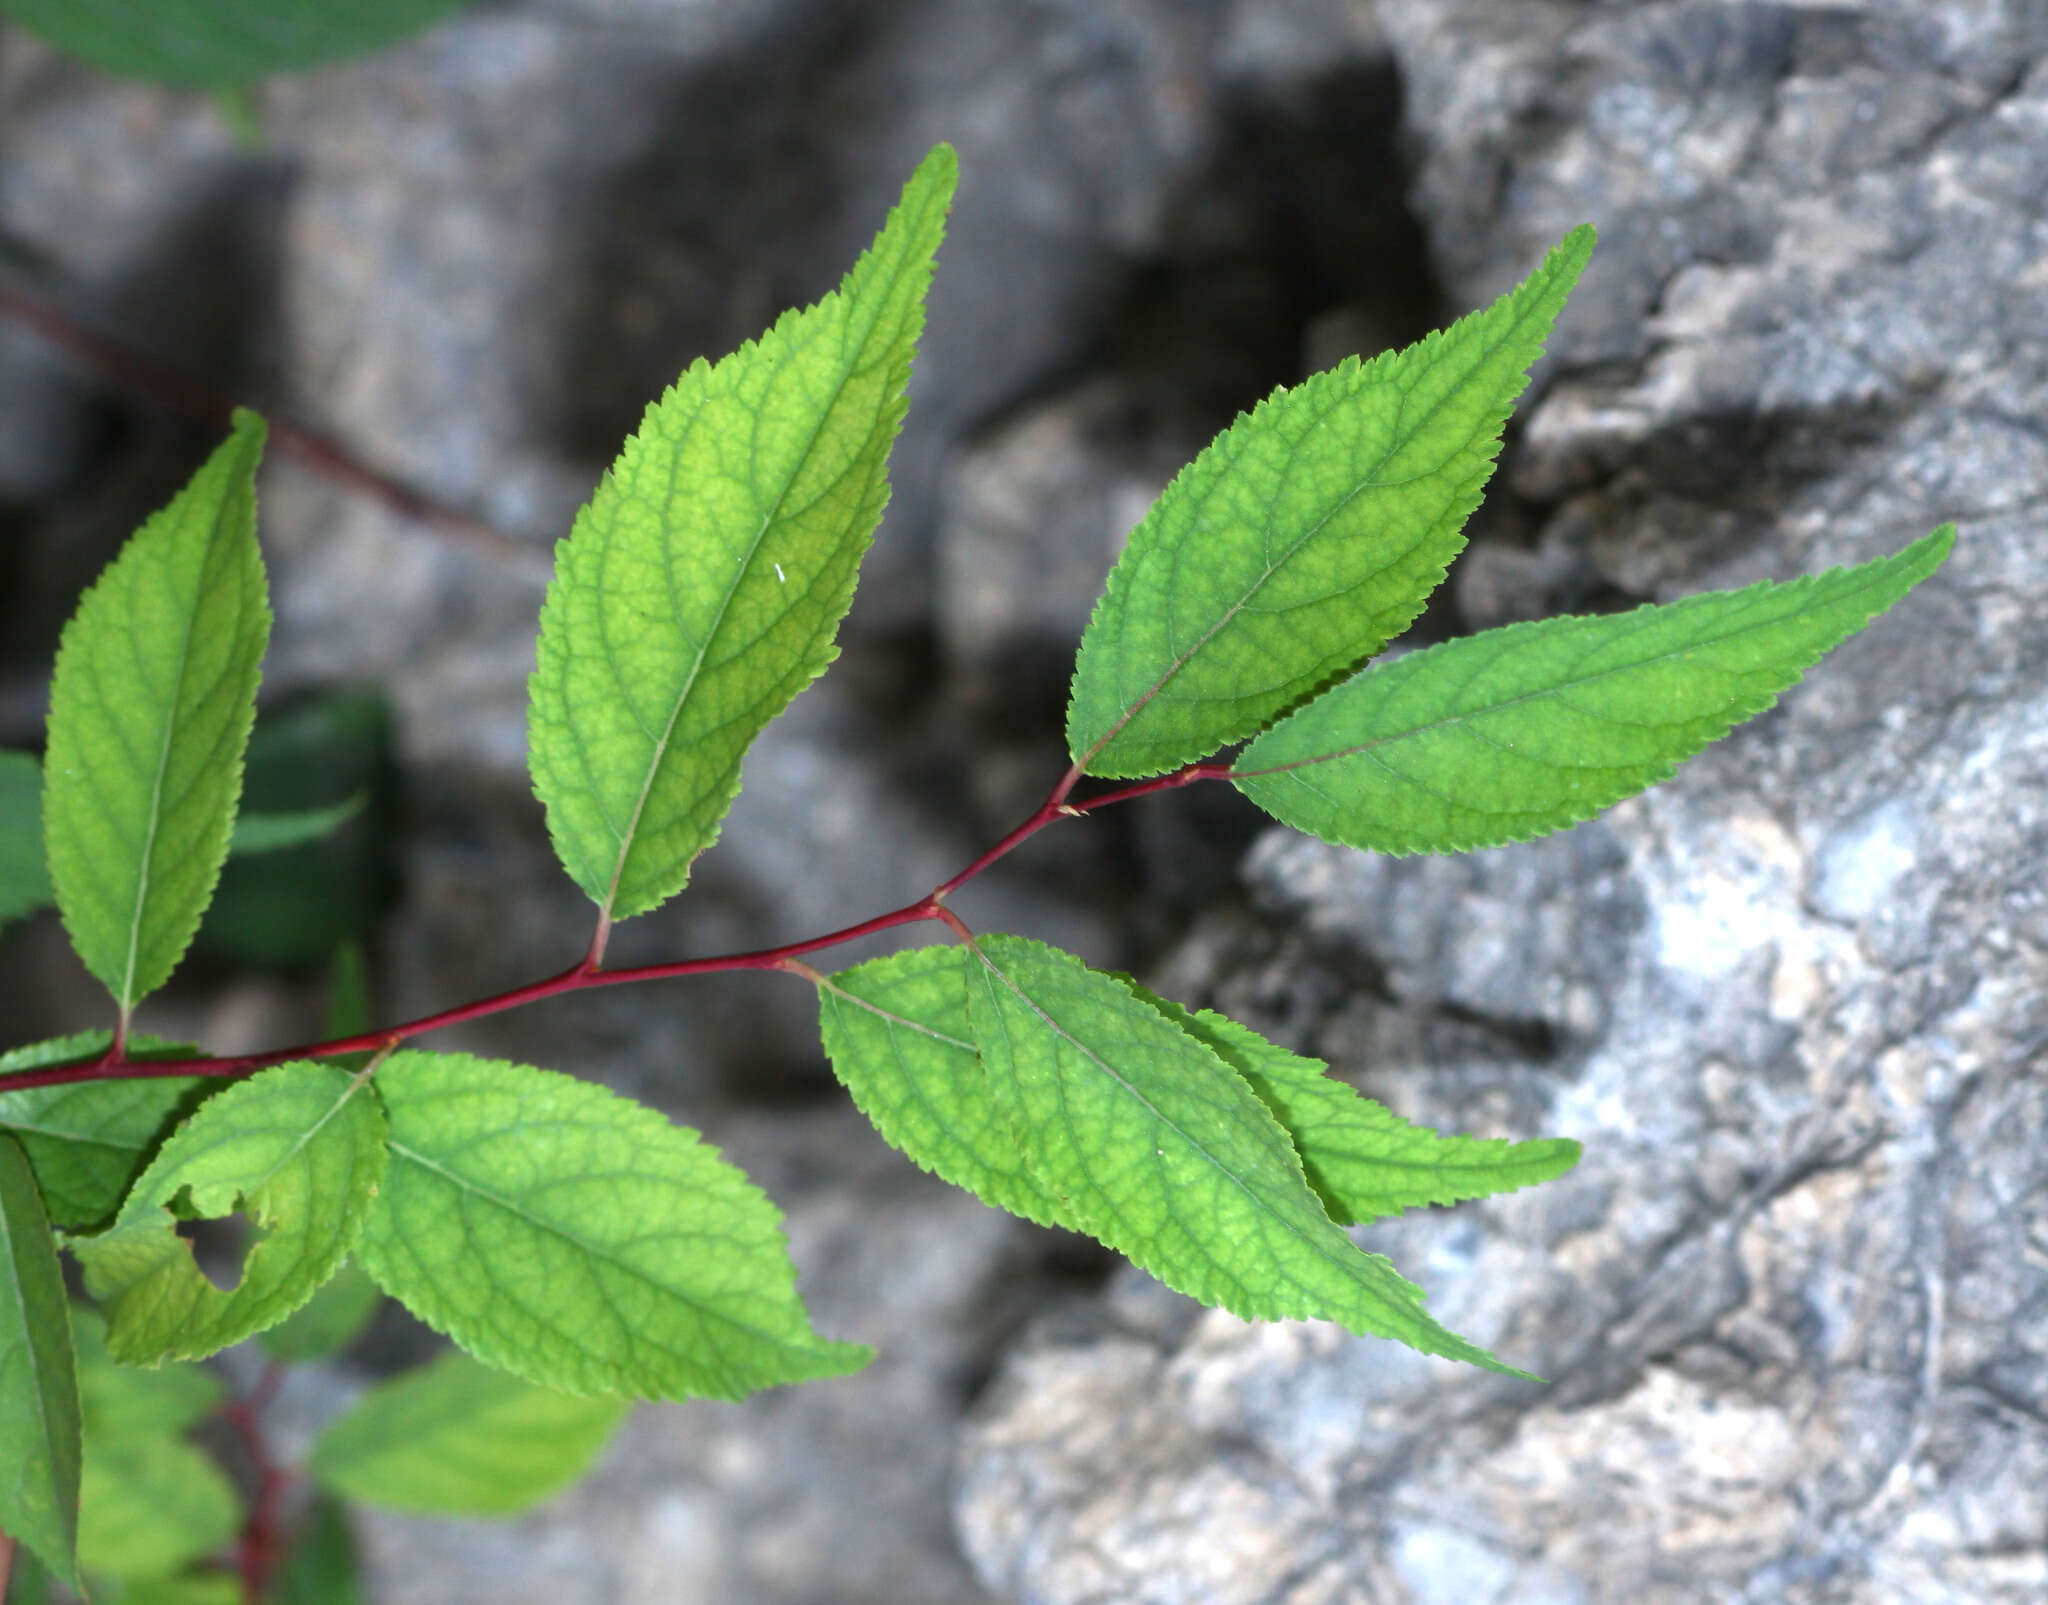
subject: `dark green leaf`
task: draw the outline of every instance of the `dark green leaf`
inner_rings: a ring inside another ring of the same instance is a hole
[[[202,1077],[126,1078],[0,1093],[0,1127],[20,1143],[32,1166],[53,1222],[66,1230],[96,1229],[110,1219],[161,1139],[215,1087]],[[0,1054],[0,1075],[86,1058],[105,1051],[111,1034],[100,1030],[54,1039]],[[129,1039],[131,1057],[186,1056],[195,1048],[137,1034]]]
[[[42,775],[40,763],[29,753],[0,750],[0,927],[55,903],[44,855],[42,824]]]
[[[81,1459],[81,1414],[68,1303],[51,1227],[26,1158],[13,1140],[0,1135],[0,1446],[0,1530],[27,1545],[55,1574],[76,1583],[77,1512]]]
[[[355,1539],[346,1512],[338,1501],[324,1496],[314,1500],[292,1544],[277,1590],[277,1605],[371,1605],[362,1577]]]
[[[367,800],[367,794],[359,792],[341,802],[324,807],[283,813],[244,813],[236,819],[230,843],[230,855],[236,857],[260,856],[326,838],[361,812]]]
[[[381,48],[421,30],[456,10],[466,0],[5,0],[0,10],[56,45],[108,71],[193,88],[228,88],[276,73],[296,71]]]

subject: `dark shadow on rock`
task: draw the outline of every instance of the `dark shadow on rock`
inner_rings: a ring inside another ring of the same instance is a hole
[[[46,674],[61,629],[81,593],[141,523],[175,494],[219,441],[219,431],[67,362],[55,362],[24,339],[0,379],[0,423],[15,431],[15,418],[69,417],[60,460],[40,462],[34,484],[0,484],[0,679]],[[236,161],[166,209],[163,224],[114,282],[101,286],[56,283],[26,248],[8,241],[8,271],[80,320],[226,396],[260,398],[269,391],[276,347],[278,230],[290,184],[289,172],[276,162]],[[0,740],[12,744],[40,739],[40,707],[9,695]]]
[[[668,108],[635,149],[569,200],[570,265],[541,371],[547,381],[541,405],[567,455],[608,464],[651,403],[697,358],[716,359],[760,334],[784,308],[810,301],[833,286],[839,269],[820,279],[821,232],[840,211],[841,164],[867,120],[859,63],[872,48],[878,22],[865,8],[844,4],[810,8],[810,15],[763,29],[745,50],[682,64],[620,67],[644,80],[629,97]],[[648,73],[661,80],[658,93],[645,93]]]

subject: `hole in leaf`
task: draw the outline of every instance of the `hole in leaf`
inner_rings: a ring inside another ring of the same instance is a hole
[[[189,1244],[195,1266],[206,1280],[222,1293],[232,1293],[240,1287],[249,1255],[263,1235],[246,1216],[238,1212],[222,1218],[197,1218],[187,1189],[180,1189],[167,1206],[176,1219],[175,1233]]]

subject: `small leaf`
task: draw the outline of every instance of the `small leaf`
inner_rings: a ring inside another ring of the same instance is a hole
[[[283,1363],[304,1363],[327,1358],[343,1351],[367,1328],[384,1296],[373,1280],[356,1265],[346,1264],[313,1294],[310,1300],[280,1324],[259,1334],[258,1341],[271,1358]]]
[[[0,1093],[0,1128],[15,1137],[29,1159],[53,1222],[66,1230],[94,1229],[109,1221],[160,1140],[215,1087],[204,1077],[125,1078]],[[0,1076],[104,1053],[111,1035],[99,1030],[55,1039],[0,1054]],[[129,1039],[130,1057],[185,1056],[197,1051],[193,1047],[137,1034]]]
[[[4,1597],[5,1605],[51,1605],[55,1598],[55,1584],[48,1570],[26,1546],[15,1549],[11,1577]]]
[[[1179,1291],[1247,1319],[1319,1318],[1513,1376],[1524,1376],[1441,1326],[1424,1310],[1421,1293],[1383,1258],[1360,1251],[1327,1216],[1310,1189],[1288,1135],[1234,1070],[1136,994],[1128,983],[1036,942],[1000,935],[976,939],[981,972],[969,980],[970,1011],[991,1081],[1012,1104],[1032,1170],[1075,1223]]]
[[[1059,1201],[1032,1177],[1007,1106],[991,1088],[974,1043],[965,986],[970,958],[963,948],[937,946],[881,957],[822,980],[819,990],[820,1028],[826,1053],[838,1077],[880,1134],[919,1165],[990,1204],[1042,1224],[1062,1224]]]
[[[167,978],[192,939],[226,858],[270,618],[256,538],[254,477],[266,433],[261,418],[238,411],[234,432],[167,507],[147,520],[84,597],[62,636],[50,693],[43,821],[49,868],[64,925],[85,965],[111,992],[124,1015]]]
[[[427,1366],[378,1386],[329,1427],[314,1446],[310,1464],[314,1476],[331,1491],[379,1508],[442,1514],[517,1515],[580,1479],[602,1451],[632,1407],[623,1400],[574,1396],[544,1389],[458,1353],[445,1354]]]
[[[380,48],[421,30],[458,8],[466,0],[91,0],[6,0],[7,15],[57,46],[107,71],[193,88],[229,89],[275,73],[295,71]]]
[[[164,1358],[199,1358],[276,1324],[307,1301],[347,1255],[385,1170],[384,1123],[378,1106],[357,1078],[331,1066],[302,1062],[272,1068],[212,1098],[168,1140],[133,1189],[112,1227],[97,1236],[72,1238],[69,1245],[84,1267],[87,1290],[108,1309],[110,1352],[118,1360],[151,1365]],[[262,1235],[249,1247],[237,1287],[225,1293],[206,1279],[176,1228],[180,1204],[201,1220],[243,1211]]]
[[[367,801],[367,793],[360,791],[342,801],[323,807],[287,812],[241,814],[235,821],[229,848],[231,857],[259,856],[326,838],[361,812]]]
[[[1438,645],[1368,669],[1290,716],[1245,749],[1234,766],[1232,781],[1253,801],[1286,824],[1333,842],[1396,854],[1458,851],[1529,839],[1570,826],[1671,776],[1678,764],[1767,707],[1828,650],[1862,628],[1938,567],[1953,544],[1953,526],[1944,526],[1892,557],[1781,583],[1768,582],[1612,615],[1560,618],[1513,625]]]
[[[361,943],[352,938],[337,945],[329,965],[322,1034],[329,1039],[360,1035],[368,1032],[373,1024],[369,977]]]
[[[0,751],[0,927],[55,903],[43,852],[41,766],[31,754],[14,751]]]
[[[1582,1145],[1567,1138],[1515,1141],[1440,1134],[1411,1123],[1327,1073],[1327,1065],[1283,1050],[1233,1019],[1209,1010],[1193,1013],[1137,987],[1138,993],[1239,1073],[1292,1138],[1310,1184],[1333,1221],[1346,1224],[1399,1215],[1406,1209],[1498,1194],[1562,1176],[1578,1162]]]
[[[95,1309],[75,1304],[71,1312],[84,1421],[88,1445],[109,1444],[133,1438],[173,1439],[195,1426],[216,1408],[225,1393],[221,1379],[210,1369],[199,1365],[172,1363],[148,1369],[117,1363],[106,1350],[106,1321]]]
[[[362,1577],[356,1542],[346,1512],[337,1500],[322,1496],[314,1501],[292,1544],[277,1589],[277,1605],[371,1605]]]
[[[867,1363],[871,1350],[817,1337],[799,1303],[778,1213],[765,1196],[694,1133],[617,1094],[554,1072],[462,1055],[400,1051],[383,1064],[376,1081],[390,1124],[390,1171],[357,1247],[358,1260],[389,1294],[484,1361],[543,1385],[581,1393],[736,1399],[766,1386],[844,1374]]]
[[[1171,770],[1254,732],[1286,708],[1376,652],[1414,620],[1464,543],[1463,528],[1492,471],[1503,426],[1557,314],[1594,246],[1593,230],[1583,225],[1567,237],[1526,281],[1490,306],[1408,348],[1361,363],[1355,358],[1270,397],[1217,438],[1172,483],[1130,537],[1083,636],[1066,727],[1071,755],[1091,775],[1135,777]]]
[[[244,1597],[239,1578],[215,1568],[193,1570],[171,1576],[140,1578],[126,1583],[95,1578],[92,1593],[93,1605],[242,1605]]]
[[[937,147],[915,173],[879,237],[832,296],[780,319],[768,333],[712,366],[699,361],[649,411],[558,550],[530,690],[530,765],[556,850],[569,873],[612,919],[655,908],[685,885],[692,860],[714,841],[739,785],[741,758],[756,735],[835,657],[834,633],[852,598],[857,569],[887,500],[886,459],[905,412],[905,388],[957,164],[950,147]]]
[[[240,1524],[239,1499],[220,1468],[194,1446],[175,1438],[128,1435],[105,1441],[88,1428],[82,1485],[79,1545],[80,1560],[85,1570],[121,1579],[148,1580],[167,1578],[232,1539]]]
[[[0,1135],[0,1446],[0,1530],[30,1547],[51,1571],[76,1585],[77,1513],[81,1458],[81,1412],[68,1304],[54,1238],[27,1160],[14,1140]]]

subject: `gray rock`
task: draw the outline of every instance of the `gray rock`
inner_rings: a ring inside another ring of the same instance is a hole
[[[1045,1327],[1009,1360],[963,1451],[959,1521],[980,1574],[1018,1601],[1757,1602],[2028,1601],[2048,1590],[2048,1266],[2039,1201],[2048,1195],[2048,1099],[2039,1074],[2048,956],[2036,883],[2048,830],[2048,672],[2026,599],[2041,594],[2042,425],[2048,16],[2036,5],[1486,4],[1479,0],[1380,0],[1407,78],[1420,207],[1451,291],[1468,305],[1502,289],[1574,222],[1598,221],[1604,243],[1565,320],[1503,492],[1532,509],[1557,569],[1645,599],[1874,556],[1954,518],[1961,543],[1945,572],[1768,714],[1651,794],[1564,838],[1443,863],[1383,863],[1276,834],[1246,864],[1254,906],[1205,919],[1160,977],[1190,1002],[1215,1000],[1337,1066],[1409,1118],[1494,1134],[1568,1133],[1588,1146],[1576,1173],[1532,1192],[1361,1232],[1420,1280],[1447,1322],[1553,1381],[1521,1386],[1316,1329],[1252,1329],[1218,1315],[1135,1335],[1112,1302]]]

